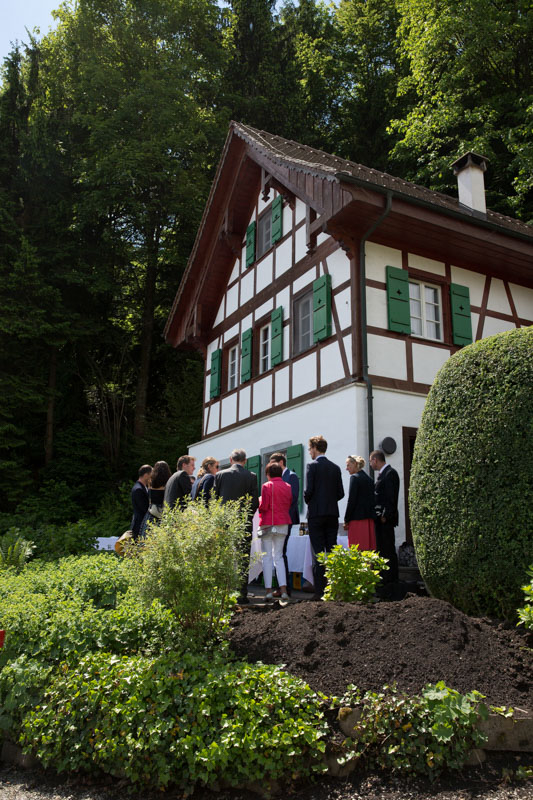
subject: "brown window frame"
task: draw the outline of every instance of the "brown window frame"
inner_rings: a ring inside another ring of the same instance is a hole
[[[292,300],[291,330],[292,334],[292,356],[298,356],[311,350],[316,344],[313,339],[313,285],[311,284],[303,289],[294,296]],[[309,346],[302,348],[299,347],[299,319],[297,310],[302,302],[308,295],[309,297],[311,306],[310,311],[310,342]]]
[[[272,203],[270,203],[268,207],[258,216],[256,230],[256,261],[263,257],[272,247]],[[269,244],[262,251],[260,248],[264,243],[264,233],[262,230],[262,225],[267,217],[269,220]]]

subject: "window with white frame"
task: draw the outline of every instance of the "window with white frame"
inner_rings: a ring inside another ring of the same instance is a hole
[[[256,257],[259,258],[271,247],[272,213],[271,206],[258,218],[257,229]]]
[[[313,292],[310,290],[294,302],[294,326],[293,330],[294,342],[294,350],[296,354],[300,353],[312,347],[313,343]]]
[[[259,335],[259,375],[269,370],[270,366],[270,342],[271,338],[270,323],[260,328]]]
[[[238,346],[234,346],[229,349],[228,354],[228,390],[232,390],[236,388],[238,384]]]
[[[410,313],[411,333],[429,339],[442,341],[443,337],[442,330],[442,312],[440,292],[440,288],[420,282],[409,280]]]

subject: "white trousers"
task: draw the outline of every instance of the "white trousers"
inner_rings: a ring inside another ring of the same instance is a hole
[[[263,554],[262,562],[264,582],[265,588],[270,589],[272,586],[273,563],[275,567],[279,586],[285,586],[287,581],[286,571],[283,559],[283,547],[288,530],[288,525],[281,526],[277,525],[276,527],[278,531],[284,531],[284,533],[271,533],[269,528],[264,528],[261,543]]]

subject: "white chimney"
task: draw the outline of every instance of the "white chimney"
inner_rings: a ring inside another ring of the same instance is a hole
[[[484,173],[487,168],[488,159],[472,152],[467,152],[451,165],[457,178],[458,186],[459,203],[463,206],[479,214],[486,215],[486,207],[484,181]]]

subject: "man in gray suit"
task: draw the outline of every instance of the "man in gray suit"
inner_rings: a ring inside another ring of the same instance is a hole
[[[246,537],[243,544],[243,549],[248,555],[252,536],[252,519],[259,505],[258,496],[258,482],[256,474],[248,470],[244,466],[246,459],[246,452],[240,448],[232,451],[230,458],[231,466],[217,473],[215,477],[214,488],[215,496],[222,499],[223,503],[233,500],[240,500],[247,497],[251,497],[251,505],[246,528]],[[248,576],[246,576],[241,587],[238,603],[243,604],[249,603],[248,594]]]
[[[181,504],[182,500],[190,495],[192,486],[191,481],[191,476],[193,475],[195,467],[195,458],[188,455],[184,455],[179,458],[177,464],[177,470],[169,479],[165,488],[164,503],[173,509],[176,504]]]

